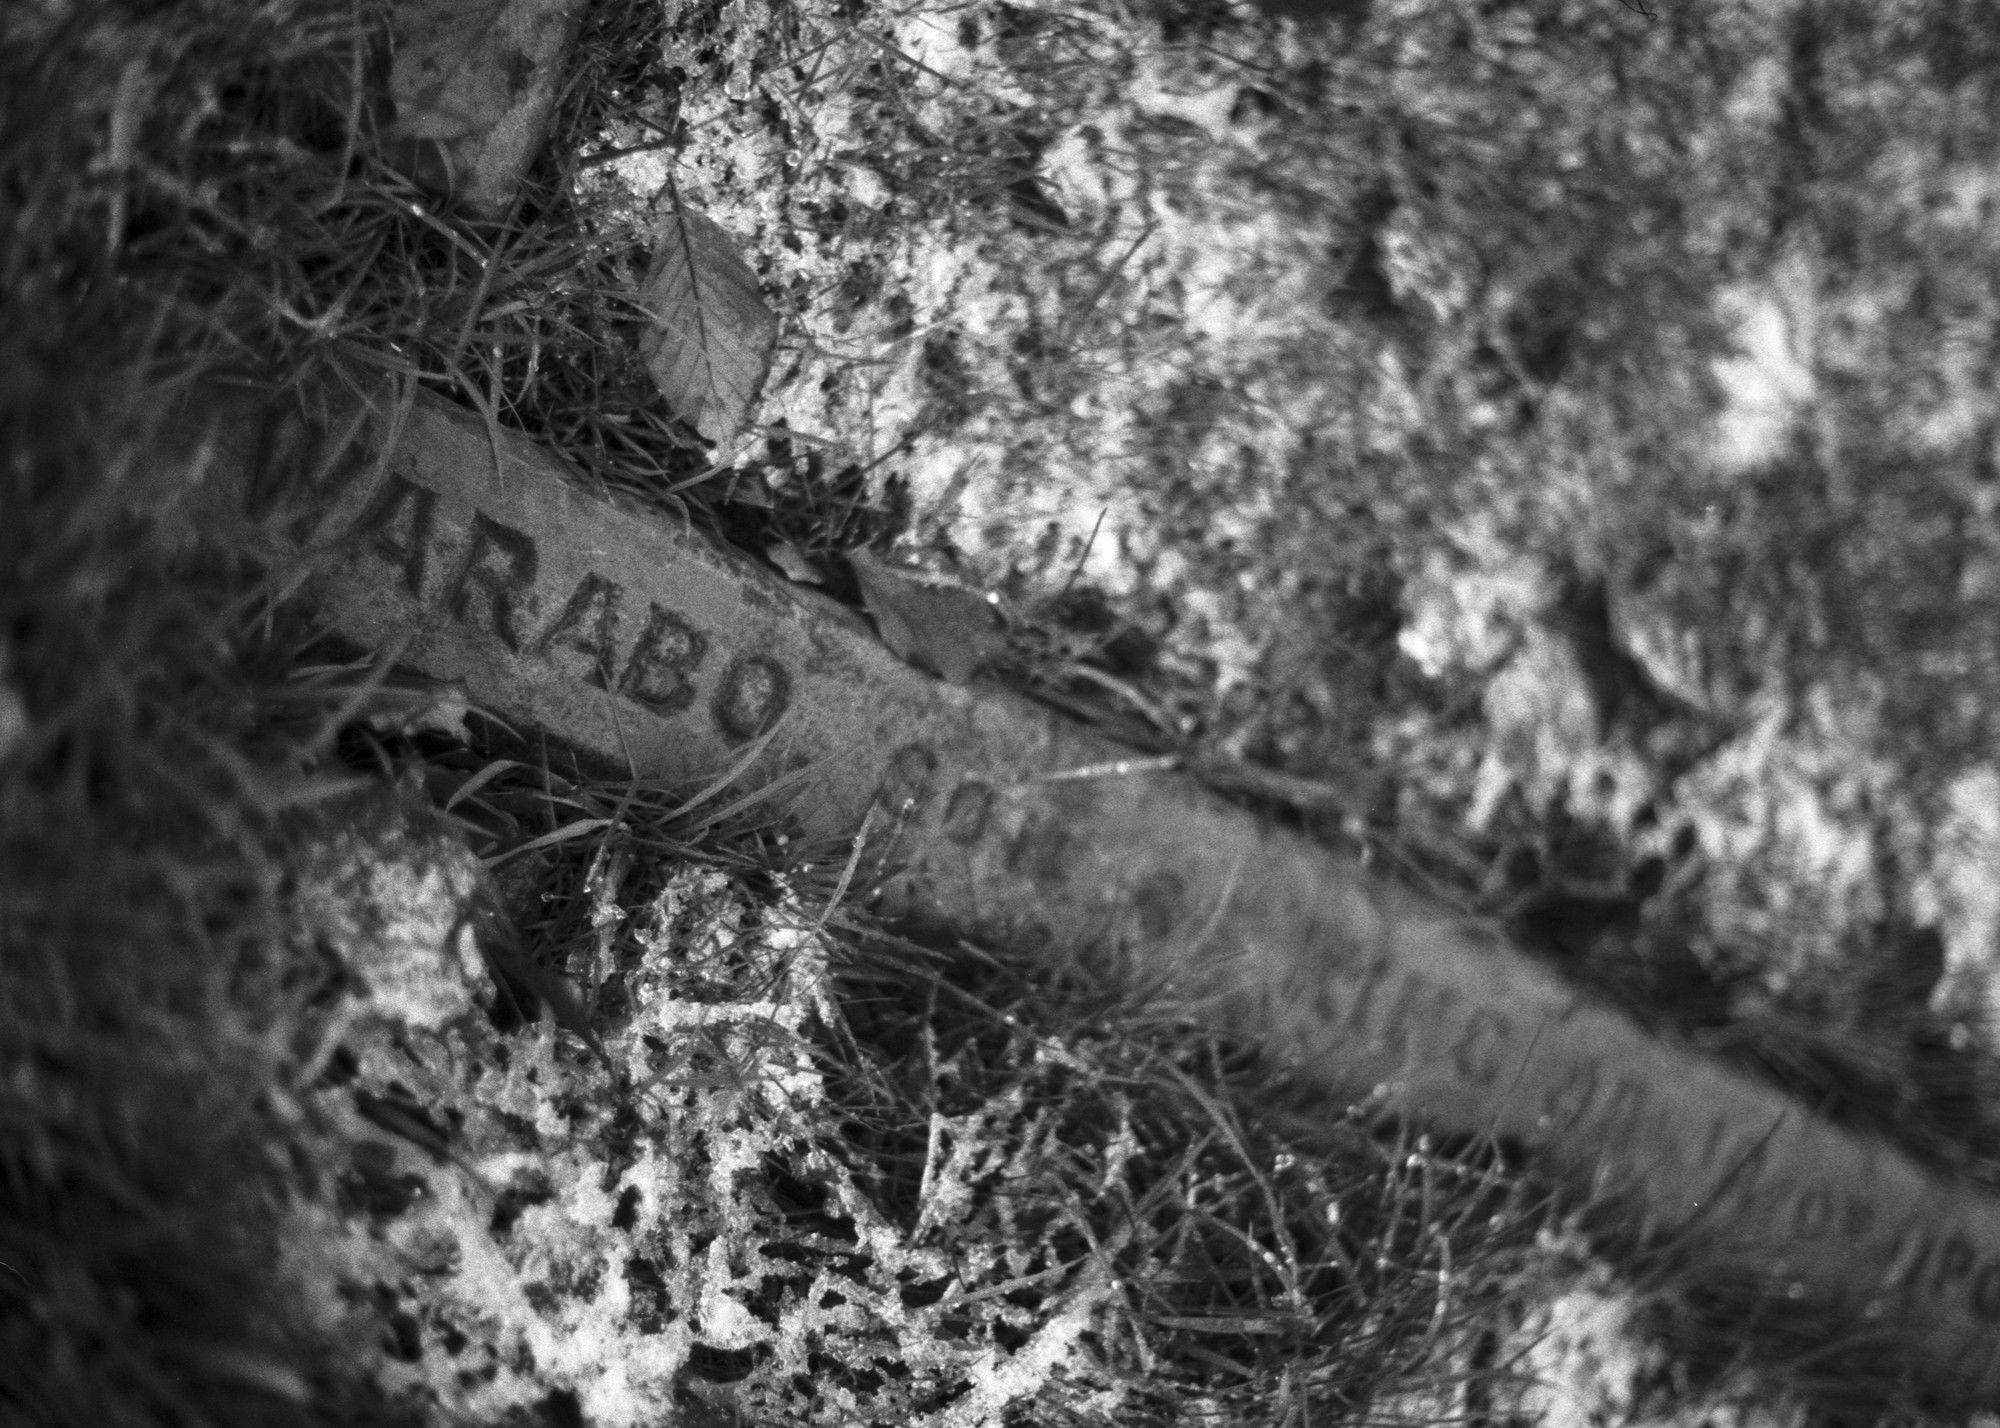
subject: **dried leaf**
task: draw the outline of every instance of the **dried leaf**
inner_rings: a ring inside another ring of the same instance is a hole
[[[395,46],[390,81],[397,137],[432,145],[439,173],[420,160],[418,177],[431,186],[447,186],[473,207],[490,215],[504,210],[543,137],[566,61],[577,34],[581,7],[572,0],[399,0],[394,8]]]
[[[655,385],[675,414],[709,440],[721,443],[743,428],[768,371],[776,341],[777,320],[764,301],[756,277],[728,235],[711,220],[677,203],[663,225],[655,262],[640,296],[653,324],[640,345]]]
[[[868,609],[883,640],[898,657],[960,686],[968,682],[978,669],[999,657],[1006,649],[1006,640],[997,626],[993,608],[981,593],[956,581],[894,564],[859,548],[848,555]]]
[[[816,585],[824,583],[825,578],[815,561],[792,541],[777,538],[766,545],[765,554],[789,579],[797,583]]]
[[[396,132],[406,137],[451,140],[491,128],[507,112],[510,96],[506,73],[506,51],[490,42],[496,35],[507,0],[414,0],[399,7],[396,16],[397,37],[389,87],[396,106]]]

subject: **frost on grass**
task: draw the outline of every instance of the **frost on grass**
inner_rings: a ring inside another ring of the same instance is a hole
[[[1095,1370],[1088,1342],[1108,1304],[1106,1278],[1088,1262],[1051,1265],[1031,1240],[969,1238],[958,1233],[1011,1152],[979,1138],[1000,1119],[984,1113],[941,1124],[915,1227],[896,1224],[856,1180],[805,1033],[813,1019],[839,1016],[827,999],[825,947],[796,901],[754,906],[716,872],[673,871],[655,896],[610,921],[630,921],[621,1006],[602,1039],[633,1084],[625,1096],[548,1022],[504,1036],[478,1011],[487,992],[449,957],[461,890],[386,845],[370,863],[364,886],[347,879],[333,936],[344,955],[373,969],[332,1015],[341,1037],[303,1103],[320,1128],[323,1177],[295,1206],[285,1238],[285,1274],[325,1332],[397,1400],[443,1412],[445,1421],[511,1422],[507,1414],[564,1397],[600,1428],[658,1423],[707,1405],[758,1421],[983,1424],[1049,1394],[1102,1414],[1121,1397]]]
[[[1867,1021],[1871,979],[1919,983],[1938,939],[1955,976],[1925,1011],[1961,1041],[1996,1043],[1971,971],[2000,959],[1991,928],[1954,889],[1988,875],[1954,793],[1990,776],[2000,670],[1993,325],[2000,311],[1990,172],[1966,158],[2000,139],[1966,36],[1932,6],[1796,7],[1709,0],[1658,24],[1607,0],[1471,8],[1445,0],[1377,2],[1358,25],[1290,25],[1244,7],[1064,0],[944,6],[677,2],[662,60],[685,141],[588,169],[590,222],[640,233],[675,188],[744,238],[786,327],[761,419],[784,448],[731,450],[798,482],[803,457],[909,494],[912,545],[949,549],[1031,620],[1088,586],[1158,643],[1146,680],[1149,718],[1224,755],[1360,785],[1349,825],[1497,908],[1575,896],[1642,903],[1640,939],[1674,943],[1745,1007],[1775,997],[1837,1021]],[[1628,936],[1579,950],[1617,982],[1650,976]],[[601,136],[608,151],[658,132],[638,124]]]
[[[1064,598],[1088,590],[1153,638],[1159,657],[1123,674],[1167,737],[1353,790],[1338,832],[1447,887],[1589,973],[1735,1035],[1781,1001],[1880,1060],[1996,1045],[1993,710],[2000,707],[2000,561],[1991,331],[2000,310],[1988,154],[1999,137],[1975,44],[1938,6],[1816,7],[1709,0],[1654,22],[1608,0],[1469,7],[1452,0],[1378,0],[1358,25],[1296,27],[1239,7],[1077,0],[957,5],[673,0],[650,109],[598,135],[578,176],[586,223],[615,245],[685,201],[738,237],[781,324],[780,349],[754,422],[715,457],[762,466],[781,505],[833,471],[908,502],[916,554],[947,551],[1022,624],[1060,619]],[[942,1118],[932,1124],[916,1226],[937,1234],[961,1211],[955,1177],[987,1153]],[[732,1345],[759,1332],[717,1300],[708,1313]],[[795,1155],[788,1164],[828,1196],[850,1193]],[[863,1235],[860,1191],[841,1213]]]
[[[1573,1231],[1544,1233],[1543,1249],[1565,1269],[1559,1285],[1542,1301],[1529,1307],[1496,1343],[1493,1356],[1506,1366],[1490,1407],[1508,1420],[1551,1428],[1670,1428],[1697,1423],[1709,1428],[1799,1428],[1811,1418],[1802,1405],[1763,1394],[1739,1372],[1724,1372],[1695,1383],[1651,1329],[1646,1305],[1634,1299]]]
[[[1464,1375],[1468,1346],[1496,1304],[1535,1279],[1524,1253],[1546,1207],[1493,1161],[1327,1114],[1312,1117],[1309,1152],[1266,1086],[1275,1119],[1233,1107],[1220,1047],[1186,1030],[1149,1039],[1057,1007],[997,963],[936,967],[829,945],[823,906],[788,873],[740,883],[697,861],[648,863],[628,832],[536,885],[581,889],[548,921],[561,945],[621,1086],[564,1022],[515,1023],[463,932],[468,908],[492,891],[478,862],[433,814],[386,805],[380,820],[327,832],[298,857],[299,942],[329,972],[309,1006],[291,1116],[302,1165],[283,1234],[282,1282],[338,1359],[432,1422],[509,1423],[532,1411],[604,1425],[702,1421],[921,1425],[1237,1423],[1354,1414],[1407,1388]]]
[[[300,860],[299,924],[346,973],[324,1018],[304,1109],[318,1131],[316,1182],[303,1187],[284,1236],[284,1273],[323,1331],[399,1401],[482,1423],[559,1398],[599,1425],[652,1424],[706,1405],[760,1421],[998,1423],[1016,1403],[1057,1402],[1084,1419],[1107,1423],[1125,1394],[1096,1364],[1092,1344],[1114,1299],[1103,1260],[1087,1252],[1065,1263],[1025,1225],[992,1235],[992,1182],[1029,1174],[1051,1146],[1013,1133],[1034,1114],[1021,1097],[935,1119],[913,1224],[900,1224],[857,1178],[808,1031],[837,1020],[821,933],[796,899],[749,900],[716,871],[675,870],[641,906],[621,908],[600,885],[591,927],[618,939],[616,965],[599,968],[617,1010],[600,1019],[606,1050],[631,1081],[623,1093],[549,1022],[504,1035],[483,1012],[492,1000],[463,918],[479,868],[465,849],[384,815],[378,827],[338,829]]]
[[[432,1033],[469,1014],[486,972],[472,928],[471,911],[487,877],[477,858],[442,825],[386,796],[367,795],[338,803],[317,835],[305,844],[291,871],[291,907],[301,932],[335,960],[350,992],[332,1026],[334,1035],[351,1018],[371,1015]]]

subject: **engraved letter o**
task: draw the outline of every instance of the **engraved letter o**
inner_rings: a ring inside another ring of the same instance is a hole
[[[762,735],[776,725],[788,706],[790,678],[785,667],[767,656],[747,655],[736,658],[724,673],[710,710],[717,726],[732,743],[743,743]]]

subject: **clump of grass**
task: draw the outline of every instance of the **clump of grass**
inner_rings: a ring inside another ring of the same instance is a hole
[[[280,3],[11,8],[0,48],[0,188],[9,196],[0,267],[9,315],[0,339],[0,501],[0,634],[5,678],[26,719],[0,763],[0,1415],[28,1424],[329,1423],[368,1409],[291,1329],[263,1274],[285,1153],[269,1097],[285,1059],[288,1011],[299,993],[272,940],[275,876],[265,852],[288,808],[312,798],[310,717],[270,719],[289,655],[287,638],[260,619],[254,579],[223,556],[190,549],[181,475],[155,459],[185,378],[200,367],[282,359],[301,345],[287,309],[318,280],[283,273],[291,220],[335,187],[363,17]]]
[[[1468,1368],[1503,1304],[1536,1274],[1533,1243],[1550,1207],[1491,1147],[1447,1146],[1395,1126],[1377,1129],[1287,1093],[1271,1067],[1186,1025],[1151,1022],[1110,990],[1054,980],[966,950],[946,964],[884,971],[860,960],[843,980],[843,1002],[857,1052],[841,1068],[844,1095],[869,1108],[849,1142],[885,1206],[921,1225],[940,1169],[984,1162],[997,1174],[962,1185],[966,1229],[1035,1246],[1034,1255],[1096,1257],[1115,1278],[1121,1302],[1102,1332],[1101,1356],[1131,1394],[1120,1421],[1337,1421],[1396,1398],[1427,1394],[1442,1406],[1493,1388]]]

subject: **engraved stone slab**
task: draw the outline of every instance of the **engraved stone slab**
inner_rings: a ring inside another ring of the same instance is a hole
[[[522,731],[541,731],[611,768],[683,785],[709,781],[768,735],[747,783],[802,771],[788,805],[806,833],[845,840],[867,825],[884,909],[909,921],[1053,957],[1089,956],[1294,1063],[1336,1099],[1370,1096],[1443,1130],[1505,1136],[1537,1151],[1539,1166],[1576,1196],[1615,1206],[1637,1231],[1715,1273],[1853,1316],[1854,1337],[1890,1344],[1933,1386],[2000,1405],[2000,1202],[1827,1123],[1758,1083],[1646,1032],[1624,1014],[1583,995],[1493,935],[1140,759],[1069,719],[994,687],[948,685],[894,659],[856,614],[719,550],[672,520],[610,501],[549,453],[429,398],[276,399],[244,392],[214,400],[190,446],[219,509],[246,512],[239,538],[270,556],[305,560],[307,591],[338,630],[466,691]]]

